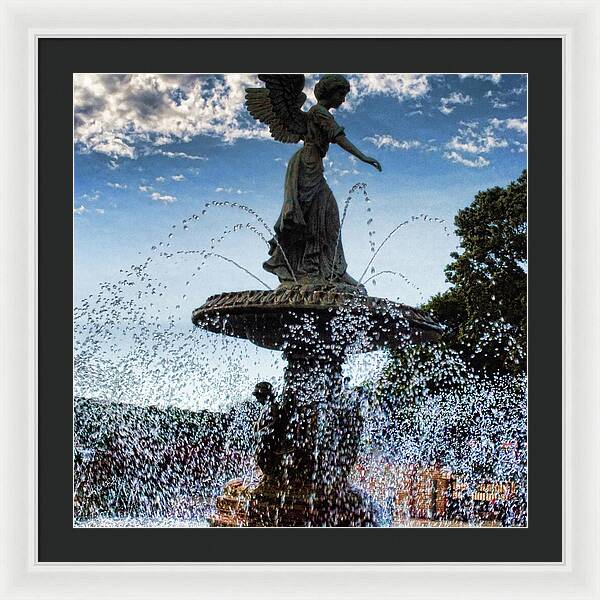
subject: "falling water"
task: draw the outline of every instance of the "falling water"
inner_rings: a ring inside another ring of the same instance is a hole
[[[398,231],[410,223],[413,223],[420,220],[423,221],[429,221],[439,223],[441,224],[445,222],[444,220],[436,217],[432,217],[425,214],[421,214],[417,216],[413,216],[408,220],[406,220],[395,226],[375,250],[374,241],[370,241],[372,256],[361,275],[359,282],[362,282],[363,278],[379,253],[386,244],[394,235]],[[447,237],[450,235],[445,225],[443,229]],[[371,239],[375,233],[370,231],[370,237]]]
[[[151,255],[123,270],[117,282],[100,282],[99,289],[74,308],[74,475],[75,525],[80,526],[205,526],[224,484],[235,476],[250,484],[260,476],[253,458],[257,442],[254,430],[261,406],[250,396],[258,372],[269,371],[276,394],[282,391],[283,362],[279,353],[264,350],[246,342],[192,327],[179,304],[168,304],[169,290],[160,273],[176,262],[199,256],[203,259],[180,285],[183,291],[211,256],[229,262],[268,288],[258,277],[228,257],[214,251],[225,237],[248,229],[264,243],[266,239],[254,225],[238,223],[213,239],[205,250],[170,250],[178,232],[187,232],[202,216],[193,214],[151,248]],[[479,525],[491,514],[503,526],[523,526],[526,522],[527,433],[526,428],[527,394],[526,377],[475,373],[458,352],[440,346],[414,347],[407,338],[401,353],[404,369],[395,372],[390,351],[360,352],[369,323],[351,303],[333,319],[333,339],[323,353],[336,352],[336,344],[347,344],[348,330],[353,331],[355,352],[348,355],[335,396],[336,414],[346,414],[361,432],[352,479],[377,509],[379,524],[399,526],[459,524]],[[489,321],[485,340],[462,355],[482,353],[490,339],[513,351],[517,362],[526,358],[507,323]],[[331,408],[320,406],[318,414],[322,424],[315,448],[330,448],[332,435],[344,435],[344,430],[325,427]],[[373,252],[361,281],[388,240],[402,227],[417,220],[444,221],[421,214],[396,226]],[[290,339],[314,339],[314,325],[304,317],[290,333]],[[210,203],[248,211],[271,236],[270,229],[253,209],[234,203]],[[364,283],[382,274],[392,274],[411,284],[401,272],[386,270],[371,274]],[[320,385],[332,385],[317,378],[315,395]]]

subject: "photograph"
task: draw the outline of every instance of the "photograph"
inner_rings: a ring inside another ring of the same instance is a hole
[[[528,73],[99,73],[73,73],[73,528],[356,528],[528,528]]]

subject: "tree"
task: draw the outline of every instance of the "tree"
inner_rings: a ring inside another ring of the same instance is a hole
[[[411,464],[428,464],[439,462],[474,479],[516,480],[526,472],[524,465],[526,430],[526,368],[527,216],[527,176],[525,170],[520,177],[505,188],[495,187],[478,193],[471,205],[459,211],[455,219],[456,231],[461,239],[461,251],[453,253],[445,272],[451,287],[445,292],[435,296],[423,307],[447,327],[440,344],[408,345],[395,353],[375,387],[374,398],[388,417],[372,437]],[[519,442],[516,459],[503,458],[503,444]]]
[[[460,236],[462,251],[451,253],[453,260],[445,269],[447,281],[453,285],[450,289],[433,297],[424,307],[448,327],[443,339],[449,346],[460,351],[466,361],[479,370],[504,373],[520,373],[526,370],[527,273],[527,174],[524,170],[520,177],[505,188],[495,187],[478,193],[470,206],[459,211],[455,219],[456,233]]]

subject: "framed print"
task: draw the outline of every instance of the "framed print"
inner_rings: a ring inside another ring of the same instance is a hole
[[[84,596],[237,596],[356,597],[385,595],[598,598],[598,518],[584,509],[598,480],[592,424],[599,424],[593,363],[598,354],[597,215],[591,166],[598,160],[597,2],[550,8],[539,25],[538,2],[511,7],[459,6],[431,17],[422,7],[359,6],[336,3],[321,8],[336,26],[324,32],[293,6],[276,15],[267,4],[229,4],[232,14],[223,22],[224,7],[146,6],[139,30],[114,32],[117,16],[105,15],[87,32],[88,6],[65,15],[66,29],[50,29],[48,5],[5,3],[3,49],[22,48],[3,73],[16,92],[5,96],[4,200],[2,208],[11,229],[3,241],[8,289],[4,294],[6,366],[3,537],[2,586],[6,597],[60,597],[74,587]],[[252,10],[274,15],[266,29]],[[515,14],[527,31],[513,29]]]
[[[48,464],[42,476],[39,550],[44,560],[70,551],[62,519],[72,518],[78,559],[101,556],[98,542],[84,549],[87,536],[105,540],[122,528],[123,556],[135,556],[138,536],[145,527],[166,538],[160,546],[184,548],[182,527],[211,542],[211,558],[236,556],[230,539],[239,539],[239,561],[248,536],[261,536],[271,560],[302,559],[301,541],[321,539],[312,560],[342,552],[344,536],[376,538],[386,528],[402,528],[415,559],[426,527],[430,541],[448,539],[446,528],[462,528],[474,543],[462,555],[500,560],[527,556],[544,539],[535,559],[560,558],[560,527],[541,527],[540,515],[560,512],[560,496],[541,497],[537,476],[560,487],[559,474],[535,460],[536,450],[549,457],[560,448],[527,432],[527,413],[534,422],[542,400],[547,435],[560,424],[559,396],[542,390],[557,389],[558,379],[537,377],[542,351],[525,352],[526,279],[530,279],[529,330],[538,332],[537,318],[558,318],[558,282],[537,266],[558,253],[559,195],[546,194],[542,218],[534,180],[528,195],[527,114],[543,96],[547,123],[556,122],[560,112],[559,81],[546,75],[560,66],[561,40],[495,42],[477,41],[446,44],[447,53],[467,47],[529,59],[485,74],[463,61],[468,73],[391,73],[392,61],[383,73],[283,74],[276,64],[266,74],[232,73],[229,66],[209,63],[202,74],[128,72],[116,75],[108,64],[85,74],[71,68],[74,118],[74,418],[39,397],[51,431],[74,422],[73,515],[54,511],[57,458],[42,432],[40,450]],[[426,57],[428,43],[408,40],[176,40],[189,55],[238,57],[243,49],[268,56],[302,53],[304,57],[406,55]],[[41,40],[39,47],[53,79],[40,78],[40,92],[58,123],[57,65],[85,55],[85,40]],[[104,58],[123,55],[125,41],[95,41]],[[546,340],[544,365],[559,359],[559,345]],[[53,180],[62,169],[41,159],[40,174]],[[378,560],[404,559],[403,549],[381,549]],[[152,42],[167,57],[176,48],[167,39]],[[56,216],[44,213],[41,226],[58,231]],[[374,548],[346,555],[357,560],[373,560]],[[454,285],[445,288],[438,282],[446,263]],[[62,386],[57,375],[66,369],[55,364],[48,386]],[[289,540],[285,553],[268,542],[284,536]],[[501,234],[478,242],[481,226]],[[289,97],[289,113],[274,114]],[[380,177],[383,155],[390,173]],[[545,154],[546,167],[561,156]],[[130,52],[145,41],[129,40]],[[288,157],[285,142],[297,145]],[[494,535],[505,528],[505,543]],[[282,207],[274,200],[283,188]]]

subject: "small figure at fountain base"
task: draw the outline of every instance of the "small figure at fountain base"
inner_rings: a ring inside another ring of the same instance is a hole
[[[217,513],[211,524],[218,526],[270,526],[287,527],[328,526],[376,526],[376,520],[368,499],[349,484],[348,478],[356,460],[362,427],[362,415],[355,397],[346,393],[341,376],[342,361],[340,356],[333,355],[323,356],[316,343],[303,343],[301,353],[298,348],[285,354],[288,361],[283,392],[280,398],[274,397],[270,384],[262,382],[257,385],[253,394],[263,405],[257,425],[258,440],[255,457],[263,476],[256,487],[244,486],[239,479],[229,482],[223,495],[217,501]]]

